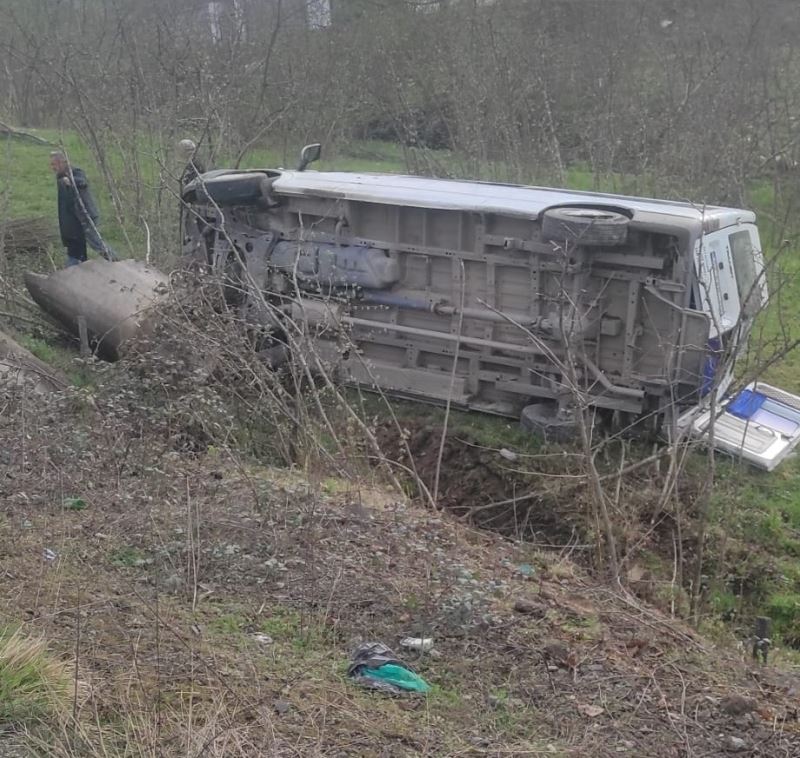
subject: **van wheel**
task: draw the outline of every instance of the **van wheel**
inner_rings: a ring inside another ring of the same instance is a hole
[[[616,246],[626,243],[629,219],[622,214],[599,208],[564,207],[549,209],[544,212],[541,228],[541,237],[547,241],[587,246]]]
[[[578,433],[578,427],[574,417],[558,415],[558,406],[554,403],[541,402],[531,404],[523,408],[520,419],[521,426],[527,431],[549,443],[569,442],[574,440]]]

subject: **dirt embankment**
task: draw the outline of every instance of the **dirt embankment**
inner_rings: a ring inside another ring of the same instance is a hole
[[[719,756],[735,750],[745,755],[791,756],[800,754],[798,681],[781,671],[750,666],[744,651],[718,650],[678,622],[587,577],[569,560],[467,525],[456,516],[460,503],[476,491],[488,500],[508,485],[482,470],[484,454],[463,446],[446,447],[441,488],[453,511],[436,512],[363,481],[330,478],[313,487],[298,473],[254,464],[219,446],[202,453],[175,451],[174,429],[145,422],[128,390],[122,387],[115,397],[73,391],[33,402],[21,396],[11,398],[0,421],[0,569],[8,579],[0,588],[3,621],[45,634],[54,653],[74,661],[91,694],[77,709],[84,733],[84,755],[101,755],[96,725],[112,725],[103,749],[144,736],[156,753],[249,756],[573,755],[578,756]],[[343,674],[355,642],[376,639],[395,647],[406,634],[434,637],[436,654],[407,658],[435,688],[427,700],[392,699],[358,689]],[[439,440],[432,433],[415,441],[422,476],[429,476]],[[69,755],[58,731],[51,754]]]
[[[565,546],[586,535],[591,511],[588,489],[580,456],[573,451],[551,448],[528,454],[479,444],[468,431],[449,430],[442,447],[442,425],[404,420],[402,434],[395,423],[386,423],[378,429],[378,440],[386,457],[400,462],[420,478],[429,491],[433,491],[438,474],[438,505],[465,521],[510,537],[545,545]],[[625,483],[626,493],[635,500],[647,496],[642,484],[652,485],[646,473],[643,478],[634,477]]]

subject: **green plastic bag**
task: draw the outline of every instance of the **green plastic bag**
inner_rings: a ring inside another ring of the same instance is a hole
[[[404,667],[393,664],[385,664],[375,669],[363,668],[360,675],[375,678],[385,681],[395,686],[404,690],[419,692],[424,693],[430,691],[430,686],[420,677],[415,673]]]

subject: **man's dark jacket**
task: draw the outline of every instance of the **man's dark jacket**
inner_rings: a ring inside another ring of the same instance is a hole
[[[88,186],[88,182],[82,169],[73,166],[71,170],[74,184],[65,182],[69,179],[69,172],[64,176],[57,176],[59,225],[62,241],[71,240],[77,240],[84,236],[84,230],[89,224],[89,218],[96,225],[99,219],[97,208]]]

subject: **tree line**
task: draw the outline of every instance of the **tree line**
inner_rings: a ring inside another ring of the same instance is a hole
[[[581,167],[595,177],[634,175],[646,178],[662,192],[704,201],[744,203],[753,178],[767,179],[783,194],[797,183],[792,175],[800,159],[797,119],[800,112],[800,20],[792,0],[653,0],[449,0],[216,0],[1,0],[0,5],[0,114],[18,125],[75,127],[93,144],[144,134],[164,144],[187,135],[203,142],[212,159],[221,150],[234,155],[254,144],[289,149],[312,138],[334,146],[357,139],[384,139],[400,143],[410,157],[427,150],[429,161],[409,168],[517,181],[535,178],[565,182],[570,168]],[[447,163],[436,160],[441,150],[449,150]]]

